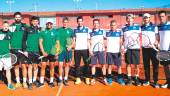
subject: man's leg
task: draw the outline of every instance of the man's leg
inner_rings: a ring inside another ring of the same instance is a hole
[[[43,87],[44,86],[44,82],[45,72],[47,62],[43,61],[41,64],[41,70],[40,75],[41,73],[40,80],[40,84],[41,86],[39,87]]]
[[[145,82],[143,84],[144,86],[148,86],[150,83],[150,55],[151,55],[148,48],[144,48],[142,49],[143,59],[144,68],[145,76]]]
[[[29,77],[28,88],[31,89],[32,89],[32,71],[33,67],[32,69],[33,65],[34,64],[29,64],[28,67],[28,79]]]
[[[23,86],[24,88],[28,88],[27,83],[27,68],[26,64],[21,64],[22,68],[22,72],[23,80]]]
[[[89,56],[89,54],[88,50],[84,50],[82,54],[83,58],[84,65],[83,69],[84,73],[83,71],[85,78],[85,83],[89,85],[90,83],[90,77],[89,79],[90,73],[90,68],[89,63],[91,62],[87,61],[87,60]]]
[[[158,81],[158,73],[159,69],[158,71],[159,67],[159,62],[156,57],[157,52],[153,49],[152,48],[151,54],[151,58],[153,69],[153,73],[154,87],[156,88],[160,88],[160,87],[157,81]]]
[[[8,84],[7,83],[8,89],[13,90],[16,88],[12,85],[11,78],[11,73],[10,69],[8,70],[6,70],[6,76]]]
[[[49,86],[51,87],[55,87],[54,82],[53,84],[54,80],[54,69],[55,65],[54,64],[56,63],[51,61],[50,64],[50,79]]]
[[[74,53],[75,66],[76,74],[76,79],[75,84],[80,84],[81,82],[80,76],[81,74],[81,69],[80,64],[81,58],[81,54],[79,50],[75,50]]]

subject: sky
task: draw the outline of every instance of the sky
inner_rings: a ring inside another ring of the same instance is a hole
[[[25,12],[29,12],[46,11],[65,11],[82,10],[103,10],[120,9],[137,8],[155,8],[166,7],[170,8],[170,0],[0,0],[0,12],[14,12],[18,11]]]

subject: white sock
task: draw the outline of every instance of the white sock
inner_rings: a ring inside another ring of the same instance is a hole
[[[29,84],[33,83],[32,82],[32,79],[29,79]]]
[[[44,83],[44,77],[42,75],[40,78],[40,83]]]
[[[137,75],[136,73],[136,77],[139,77],[138,73]]]
[[[65,75],[64,80],[68,80],[68,76],[67,78]]]
[[[26,83],[26,79],[27,78],[23,77],[23,82]]]
[[[35,82],[37,78],[37,77],[34,76],[33,78],[33,82]]]
[[[50,83],[53,83],[54,77],[50,77]]]
[[[128,74],[128,77],[131,77],[131,74]]]
[[[59,79],[62,80],[62,76],[59,76]]]
[[[20,78],[18,77],[16,77],[16,82],[19,83],[20,83]]]

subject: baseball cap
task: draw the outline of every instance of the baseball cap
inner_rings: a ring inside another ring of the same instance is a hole
[[[152,16],[148,13],[144,13],[146,14],[143,14],[143,18],[148,17],[148,18]]]

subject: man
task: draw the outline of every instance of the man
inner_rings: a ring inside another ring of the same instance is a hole
[[[28,60],[27,58],[28,62],[27,60],[28,67],[28,79],[29,77],[28,88],[31,89],[32,89],[32,83],[34,83],[36,87],[39,87],[40,86],[38,80],[37,82],[38,66],[40,60],[38,60],[39,56],[39,34],[41,30],[39,27],[39,17],[33,16],[30,21],[31,25],[30,23],[31,26],[27,28],[24,34],[23,38],[22,49],[24,52],[25,56],[27,56]],[[23,70],[27,70],[27,68],[27,67],[23,67],[26,68],[26,69]],[[32,72],[33,69],[33,74]],[[33,76],[33,80],[32,78]]]
[[[96,64],[102,64],[102,72],[104,84],[107,85],[106,72],[105,56],[105,44],[104,44],[105,39],[106,35],[105,37],[105,32],[104,30],[100,28],[100,20],[98,19],[94,19],[93,22],[93,29],[91,33],[90,31],[89,42],[90,45],[89,48],[90,46],[89,50],[91,57],[91,63],[92,67],[91,72],[92,77],[91,81],[91,85],[94,85],[95,83],[95,79],[96,75],[95,77],[96,71]],[[99,43],[100,42],[99,46],[95,44]]]
[[[46,27],[45,31],[41,32],[40,35],[39,43],[40,49],[41,52],[44,57],[45,58],[42,58],[41,66],[41,70],[40,74],[41,72],[40,79],[40,85],[41,87],[44,86],[44,79],[46,66],[49,61],[50,65],[50,79],[49,86],[51,87],[55,87],[53,80],[54,82],[54,72],[55,60],[56,62],[55,56],[51,54],[51,50],[53,46],[55,46],[56,43],[57,33],[56,29],[53,28],[53,23],[50,19],[48,22],[47,20]]]
[[[11,26],[10,28],[12,33],[11,48],[11,53],[15,54],[17,56],[17,60],[16,65],[14,71],[15,69],[16,83],[15,87],[17,88],[21,87],[19,70],[19,64],[23,65],[22,66],[23,83],[23,87],[26,88],[27,88],[26,77],[27,79],[27,70],[23,70],[27,68],[23,68],[25,67],[25,56],[24,58],[23,54],[19,53],[19,50],[22,50],[22,45],[23,35],[25,30],[28,26],[24,23],[22,23],[22,14],[19,12],[15,12],[14,15],[15,21]]]
[[[153,78],[154,82],[153,84],[155,88],[159,88],[159,84],[157,83],[158,79],[158,74],[159,62],[156,57],[157,52],[154,48],[153,50],[154,43],[156,42],[156,37],[158,33],[157,25],[156,27],[150,20],[150,15],[149,13],[145,13],[143,16],[143,23],[141,27],[142,33],[143,34],[147,36],[148,36],[149,40],[150,38],[151,44],[146,46],[143,45],[142,48],[143,59],[145,74],[145,83],[144,81],[143,85],[146,86],[150,85],[150,60],[152,61],[153,71]]]
[[[141,33],[141,29],[139,25],[138,24],[134,24],[134,15],[132,14],[128,14],[126,17],[127,24],[124,26],[122,30],[123,30],[123,34],[124,44],[126,51],[125,57],[125,61],[127,64],[127,72],[128,78],[127,85],[131,85],[132,83],[131,69],[132,65],[134,65],[136,70],[135,77],[135,84],[138,86],[142,85],[141,84],[139,80],[139,75],[140,69],[139,71],[140,57],[140,43],[138,43],[132,46],[128,45],[132,42],[129,42],[129,39],[133,38],[138,41],[135,42],[139,42],[138,35],[132,36],[131,34],[135,33],[139,34]]]
[[[9,24],[7,21],[3,22],[3,28],[4,29],[0,30],[0,70],[1,72],[3,67],[6,72],[7,84],[8,89],[13,90],[16,88],[12,85],[11,78],[11,71],[10,71],[12,67],[11,61],[11,57],[9,56],[7,56],[7,57],[3,55],[11,53],[10,52],[10,46],[11,34],[9,30]]]
[[[80,64],[81,60],[81,57],[83,57],[84,65],[84,74],[86,78],[85,79],[85,83],[89,85],[90,83],[89,77],[90,73],[89,62],[87,60],[88,56],[89,58],[88,45],[88,35],[90,31],[90,29],[89,28],[84,26],[83,23],[83,17],[79,16],[77,19],[77,21],[78,27],[74,30],[73,41],[75,45],[74,58],[75,62],[76,76],[76,80],[75,84],[80,84],[81,82],[80,76],[81,77],[82,77]]]
[[[62,50],[63,51],[59,54],[58,54],[59,70],[58,86],[60,86],[63,82],[65,86],[66,86],[70,85],[68,83],[68,77],[70,65],[70,63],[72,59],[72,49],[73,43],[72,45],[72,40],[70,40],[68,42],[67,38],[71,38],[72,39],[73,34],[73,30],[72,29],[68,27],[69,19],[66,17],[64,17],[62,21],[63,25],[63,27],[62,27],[57,30],[58,34],[58,37],[57,44],[61,46]],[[63,72],[64,71],[64,79],[63,76]],[[64,66],[64,62],[65,62],[65,66]],[[64,67],[64,70],[63,71],[63,67]],[[67,44],[70,43],[69,45]]]
[[[170,34],[170,22],[168,20],[166,11],[160,11],[158,14],[160,22],[159,26],[158,24],[159,38],[158,38],[160,45],[160,49],[162,52],[162,50],[166,51],[170,51],[170,36],[169,38]],[[167,80],[165,84],[160,87],[165,88],[170,88],[170,72],[169,67],[170,61],[163,61],[159,63],[163,65],[166,78],[166,80]]]
[[[107,33],[106,31],[106,41],[107,39],[106,44],[107,48],[106,53],[107,51],[106,56],[106,61],[108,65],[108,82],[111,86],[112,82],[112,66],[113,68],[112,64],[115,64],[118,68],[118,80],[117,80],[121,85],[125,85],[125,82],[122,75],[121,62],[121,49],[120,49],[122,45],[122,33],[121,29],[118,29],[117,26],[117,22],[116,20],[112,20],[110,23],[110,29]]]

